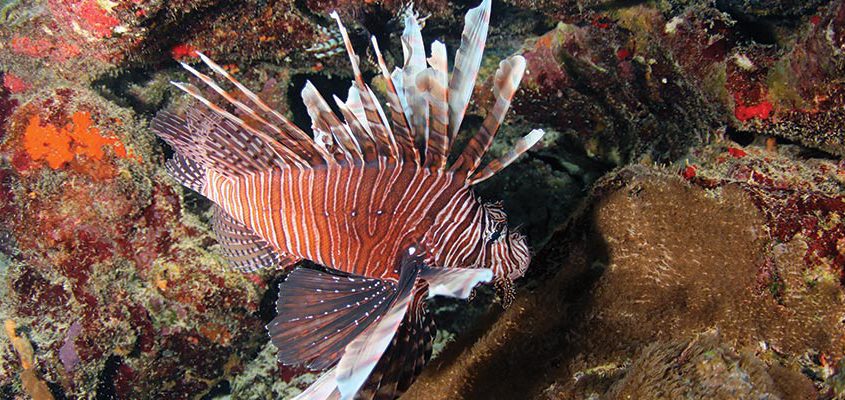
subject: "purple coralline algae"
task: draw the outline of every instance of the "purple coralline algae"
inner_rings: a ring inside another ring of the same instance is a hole
[[[68,329],[65,339],[59,350],[59,357],[64,367],[66,372],[70,373],[75,369],[80,360],[74,342],[81,332],[82,325],[77,321],[72,324]]]

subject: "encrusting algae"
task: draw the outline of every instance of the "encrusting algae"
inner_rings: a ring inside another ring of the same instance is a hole
[[[70,117],[72,121],[63,127],[58,127],[50,123],[43,123],[39,115],[30,115],[23,137],[23,145],[32,160],[45,162],[53,169],[58,169],[67,163],[73,161],[76,157],[81,156],[91,160],[102,161],[105,155],[104,149],[108,147],[112,149],[114,155],[120,158],[136,157],[129,152],[121,141],[115,137],[102,134],[100,129],[92,125],[91,113],[78,111]]]
[[[35,400],[53,400],[54,398],[48,387],[44,381],[40,379],[34,367],[34,351],[32,345],[26,337],[17,335],[16,330],[16,324],[13,320],[9,319],[4,322],[5,330],[20,360],[21,365],[23,369],[20,374],[21,385],[28,394]]]

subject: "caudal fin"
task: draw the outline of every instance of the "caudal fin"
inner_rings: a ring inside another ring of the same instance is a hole
[[[165,163],[165,169],[168,174],[181,184],[199,193],[202,193],[206,182],[206,168],[197,162],[179,154],[177,154]]]

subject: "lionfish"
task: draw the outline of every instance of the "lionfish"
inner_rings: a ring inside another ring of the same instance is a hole
[[[477,78],[489,24],[490,0],[468,11],[452,74],[448,74],[445,44],[433,41],[427,59],[416,15],[407,15],[402,38],[404,65],[389,73],[375,38],[371,41],[385,82],[389,118],[362,76],[357,57],[338,15],[334,12],[355,75],[346,102],[334,96],[342,121],[312,84],[307,82],[301,94],[312,122],[312,138],[203,54],[198,56],[213,71],[236,87],[230,94],[211,77],[186,64],[182,66],[230,104],[228,109],[217,105],[192,84],[173,82],[205,106],[188,109],[184,118],[163,110],[152,121],[151,129],[174,149],[176,155],[165,163],[170,176],[214,202],[212,225],[228,264],[245,272],[268,266],[287,267],[307,259],[326,268],[297,267],[280,286],[276,317],[266,326],[281,363],[327,371],[300,396],[304,398],[393,398],[406,391],[431,356],[434,328],[424,300],[438,294],[467,299],[477,283],[494,281],[510,299],[512,280],[522,276],[531,259],[524,235],[509,229],[501,203],[481,203],[471,188],[497,173],[540,140],[544,132],[536,129],[518,140],[509,152],[480,169],[482,157],[490,146],[525,71],[525,59],[517,55],[501,61],[494,78],[495,103],[478,130],[451,164],[448,160]]]

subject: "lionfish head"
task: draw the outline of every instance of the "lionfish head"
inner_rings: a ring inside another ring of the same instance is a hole
[[[500,202],[482,204],[482,209],[484,224],[484,231],[481,237],[482,258],[488,265],[480,266],[493,269],[495,281],[500,288],[510,291],[510,285],[512,281],[523,276],[530,262],[530,253],[525,236],[516,230],[509,227],[507,221],[507,216]]]

